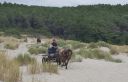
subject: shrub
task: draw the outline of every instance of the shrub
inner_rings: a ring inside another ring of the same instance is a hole
[[[70,44],[66,44],[68,45],[63,46],[63,48],[67,48],[72,49],[72,45]]]
[[[128,45],[119,46],[115,45],[111,45],[110,49],[112,54],[124,53],[128,53]]]
[[[93,42],[89,43],[90,44],[86,47],[91,48],[98,48],[97,44]]]
[[[102,47],[106,47],[110,48],[110,44],[107,43],[103,41],[100,41],[96,43],[98,45],[96,46]]]
[[[19,44],[18,43],[14,43],[8,42],[10,43],[5,43],[5,46],[4,47],[8,49],[13,49],[14,50],[18,48]]]
[[[28,51],[32,54],[37,54],[35,55],[39,54],[46,53],[47,49],[46,47],[40,46],[33,46],[31,47],[30,47]]]
[[[17,39],[10,37],[6,37],[5,40],[4,44],[6,45],[4,47],[8,49],[13,49],[13,50],[18,48],[19,47],[19,43],[18,39]]]
[[[101,51],[97,49],[94,49],[93,52],[94,55],[95,53],[95,57],[98,59],[112,60],[110,59],[112,59],[111,54]]]
[[[75,54],[77,55],[72,56],[71,61],[74,62],[82,62],[83,57],[82,59],[81,55]]]
[[[119,54],[119,52],[116,47],[112,46],[110,48],[110,53],[113,54]]]
[[[85,58],[95,58],[93,56],[92,49],[80,49],[80,51],[76,53],[78,54]]]
[[[25,65],[30,64],[34,62],[35,62],[35,58],[30,57],[30,55],[28,54],[19,54],[21,55],[17,55],[19,56],[14,59],[20,63],[20,65]]]
[[[45,43],[40,46],[47,48],[49,47],[49,44],[47,43]]]
[[[67,44],[71,44],[73,49],[84,48],[86,45],[87,44],[77,41],[68,40],[67,43]]]
[[[64,47],[66,45],[66,41],[65,41],[61,39],[60,39],[57,41],[59,46],[62,47]]]
[[[108,61],[117,61],[113,59],[110,53],[107,53],[102,51],[98,49],[82,49],[77,53],[79,54],[85,58],[98,59],[104,59]]]
[[[78,43],[74,44],[72,44],[74,50],[75,49],[84,48],[85,46],[85,44],[81,43],[76,44]]]

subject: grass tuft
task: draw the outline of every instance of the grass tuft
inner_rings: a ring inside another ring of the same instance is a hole
[[[92,42],[90,43],[89,43],[87,47],[90,48],[98,48],[98,45],[96,43]]]
[[[94,49],[80,49],[80,51],[76,53],[78,54],[85,58],[96,59],[103,59],[107,61],[119,62],[119,60],[117,60],[113,59],[110,53],[107,53],[100,50],[96,48]]]
[[[97,46],[102,47],[106,47],[110,48],[110,44],[107,43],[103,41],[100,41],[96,43]]]
[[[128,45],[119,46],[115,45],[111,45],[110,50],[112,54],[127,53],[128,53]]]
[[[35,55],[39,54],[46,53],[47,49],[47,47],[45,47],[41,45],[42,46],[38,45],[34,45],[30,47],[28,51],[31,53],[29,54],[35,54]]]
[[[43,72],[56,73],[57,75],[58,71],[58,66],[56,64],[48,63],[43,63]]]
[[[4,82],[18,82],[20,80],[21,76],[19,75],[21,75],[19,70],[19,66],[18,62],[13,60],[8,60],[10,59],[6,58],[6,54],[2,52],[1,54],[0,52],[0,80]]]
[[[40,64],[36,61],[34,62],[29,65],[28,66],[28,70],[30,74],[37,74],[42,73],[42,64]]]
[[[37,62],[35,62],[31,63],[28,67],[28,70],[30,74],[38,74],[44,72],[53,73],[57,74],[58,73],[58,69],[57,65],[50,63],[45,63],[41,64]]]
[[[4,45],[6,46],[3,46],[7,49],[11,49],[14,50],[18,48],[20,43],[19,44],[19,40],[15,38],[9,37],[7,39],[7,36],[4,40]]]
[[[74,62],[82,62],[83,57],[82,59],[81,55],[76,54],[72,56],[71,61]]]
[[[66,43],[71,45],[72,47],[72,49],[77,49],[86,47],[86,44],[81,42],[77,41],[68,40]]]
[[[36,61],[36,59],[31,57],[29,54],[21,54],[19,55],[14,59],[19,62],[20,65],[27,65],[32,63]]]

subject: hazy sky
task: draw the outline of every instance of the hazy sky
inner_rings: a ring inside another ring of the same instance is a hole
[[[0,2],[5,2],[3,1],[9,2],[22,4],[31,5],[47,6],[54,6],[58,7],[67,6],[73,6],[82,5],[97,4],[113,4],[111,5],[116,4],[123,4],[121,5],[126,4],[128,4],[128,0],[0,0]]]

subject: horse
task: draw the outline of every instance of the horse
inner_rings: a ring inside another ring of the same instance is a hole
[[[39,38],[37,38],[37,43],[41,43],[41,39]]]
[[[66,66],[65,69],[67,69],[68,64],[70,59],[71,59],[72,54],[72,50],[70,49],[60,49],[58,52],[57,60],[57,64],[61,65],[62,66]]]

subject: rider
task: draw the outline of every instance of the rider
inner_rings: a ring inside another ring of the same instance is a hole
[[[56,51],[58,47],[57,42],[55,38],[53,38],[51,44],[49,49],[48,47],[48,56],[56,56],[55,55]],[[53,55],[51,55],[51,54],[52,54]]]

